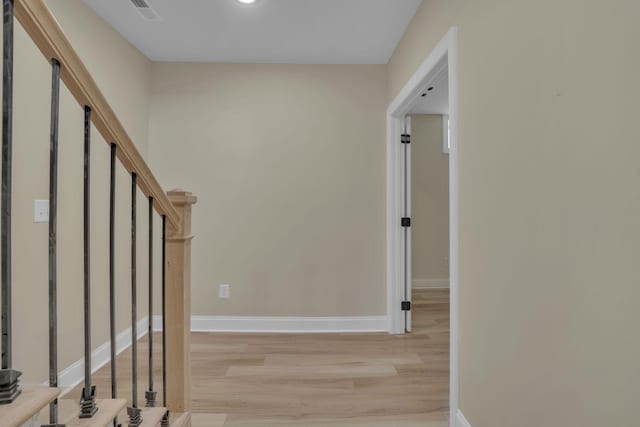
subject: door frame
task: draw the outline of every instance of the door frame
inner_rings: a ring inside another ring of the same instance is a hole
[[[412,208],[411,187],[412,183],[411,176],[411,143],[407,144],[401,144],[402,150],[406,150],[406,159],[403,154],[402,167],[403,183],[401,183],[401,196],[403,200],[403,211],[401,217],[412,217]],[[401,232],[403,233],[403,255],[402,259],[404,263],[404,276],[403,280],[404,296],[402,300],[412,302],[412,239],[411,227],[403,227]],[[404,319],[404,332],[412,332],[412,315],[411,310],[402,312]],[[405,115],[402,122],[403,129],[402,133],[407,134],[410,139],[412,134],[411,123],[411,116]]]
[[[402,192],[403,166],[402,146],[400,139],[402,133],[404,116],[408,114],[415,101],[421,94],[423,89],[437,74],[444,64],[448,66],[449,88],[450,149],[449,156],[449,224],[450,252],[450,411],[450,426],[455,426],[455,417],[458,409],[459,341],[459,249],[458,245],[459,221],[458,192],[458,130],[459,126],[458,111],[457,28],[452,27],[427,57],[387,109],[386,183],[387,189],[387,315],[389,323],[389,332],[393,334],[404,334],[404,317],[400,306],[404,296],[404,278],[403,235],[399,220],[402,216],[403,203]]]

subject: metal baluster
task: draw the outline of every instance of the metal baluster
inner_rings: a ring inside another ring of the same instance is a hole
[[[12,175],[12,145],[13,105],[13,36],[14,0],[3,0],[3,61],[2,150],[1,193],[0,233],[1,261],[0,286],[1,310],[1,342],[2,346],[0,378],[0,404],[7,404],[13,402],[21,392],[17,381],[22,372],[12,369],[12,279],[11,268],[12,264],[11,225]]]
[[[59,101],[60,79],[60,64],[58,60],[52,58],[52,86],[51,109],[50,138],[50,165],[49,188],[49,385],[53,388],[58,387],[57,331],[57,220],[58,146],[59,124]],[[58,422],[58,401],[56,398],[50,405],[49,423],[44,427],[62,427]]]
[[[114,142],[110,146],[110,196],[109,219],[109,288],[110,334],[110,346],[111,390],[111,396],[113,399],[117,398],[117,381],[116,358],[116,313],[115,306],[116,302],[115,289],[115,196],[116,174],[116,161],[117,147]],[[118,427],[117,416],[113,421],[113,426]]]
[[[138,407],[137,402],[137,294],[136,271],[136,215],[137,175],[134,171],[132,175],[131,202],[131,304],[132,326],[132,406],[127,409],[129,417],[129,426],[139,426],[142,422],[141,411]]]
[[[153,376],[153,205],[154,201],[153,197],[149,197],[148,227],[149,229],[148,244],[149,258],[148,269],[149,267],[148,276],[149,283],[148,290],[148,310],[149,314],[148,331],[148,361],[149,389],[145,394],[147,407],[156,407],[156,397],[157,393],[153,389],[154,385]]]
[[[161,273],[161,286],[162,320],[162,377],[163,399],[163,407],[167,408],[167,386],[166,353],[166,216],[162,214],[162,245],[161,260],[162,264]],[[161,422],[161,427],[169,427],[169,411],[167,410]]]
[[[91,418],[98,410],[95,400],[96,387],[91,384],[91,308],[90,281],[90,149],[91,109],[89,106],[84,106],[84,178],[83,223],[84,247],[84,270],[83,297],[84,313],[84,385],[80,402],[80,418]]]

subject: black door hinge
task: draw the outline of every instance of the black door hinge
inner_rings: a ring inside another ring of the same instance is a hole
[[[409,134],[402,134],[401,137],[401,143],[406,144],[410,144],[411,142],[411,135]]]
[[[407,217],[403,217],[402,219],[401,217],[401,226],[404,227],[411,227],[411,218]]]
[[[409,301],[402,301],[401,303],[401,307],[402,311],[410,311],[411,309],[411,302]]]

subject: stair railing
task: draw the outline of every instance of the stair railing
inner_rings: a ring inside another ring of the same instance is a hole
[[[117,145],[114,143],[110,143],[110,185],[109,208],[109,298],[110,338],[110,367],[111,389],[111,398],[116,399],[118,395],[117,390],[117,382],[116,337],[117,332],[116,327],[116,304],[115,281],[115,211],[116,193],[115,189],[116,183],[116,165]],[[118,427],[118,423],[117,418],[113,420],[113,427]]]
[[[60,63],[53,58],[52,62],[52,86],[50,132],[50,159],[49,182],[49,251],[48,255],[49,273],[49,385],[54,388],[58,387],[57,326],[57,211],[58,185],[58,160],[59,114],[60,74]],[[57,425],[58,415],[58,403],[57,399],[51,403],[49,417],[51,426]]]
[[[164,192],[126,131],[43,0],[3,0],[3,29],[2,160],[0,178],[0,251],[1,342],[0,404],[11,404],[20,398],[21,389],[18,380],[21,374],[12,364],[12,281],[11,222],[13,118],[13,32],[14,14],[33,41],[51,65],[52,79],[50,128],[49,213],[49,270],[48,279],[49,313],[49,385],[58,388],[57,298],[58,294],[57,273],[58,151],[60,81],[64,83],[84,111],[83,232],[84,241],[83,308],[84,387],[80,397],[80,418],[91,418],[101,409],[96,400],[96,388],[92,381],[91,353],[92,349],[91,325],[90,242],[91,236],[90,213],[91,128],[92,124],[110,146],[109,237],[108,255],[109,263],[109,316],[111,372],[111,398],[117,398],[116,356],[115,238],[116,162],[120,162],[131,174],[131,270],[132,388],[131,405],[128,409],[130,427],[140,425],[142,418],[137,402],[137,258],[136,194],[139,190],[148,198],[149,240],[149,281],[148,285],[149,321],[148,335],[149,343],[149,386],[145,393],[145,406],[152,407],[157,404],[157,393],[154,389],[153,366],[153,223],[155,212],[162,218],[162,264],[161,287],[162,311],[162,405],[167,409],[160,425],[169,426],[169,412],[189,412],[191,406],[190,383],[190,315],[191,210],[197,199],[190,193],[179,190]],[[58,400],[50,404],[49,426],[58,426]]]
[[[21,392],[18,384],[18,380],[22,373],[17,370],[13,369],[12,350],[12,228],[11,220],[12,200],[13,108],[13,24],[14,4],[12,0],[3,0],[3,60],[2,143],[1,198],[2,207],[0,213],[0,249],[2,253],[0,264],[1,271],[0,275],[1,321],[1,342],[2,348],[0,378],[0,404],[12,403]]]

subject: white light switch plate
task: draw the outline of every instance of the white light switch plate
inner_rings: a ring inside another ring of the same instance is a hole
[[[34,223],[47,223],[49,219],[49,200],[34,200]]]

